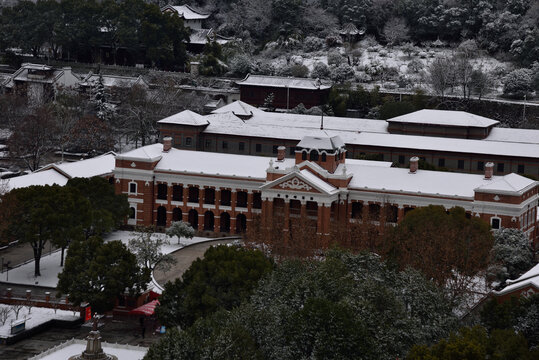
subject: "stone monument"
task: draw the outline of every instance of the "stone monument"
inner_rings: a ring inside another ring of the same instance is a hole
[[[87,343],[86,350],[80,355],[71,356],[68,360],[118,360],[117,356],[105,354],[101,346],[101,336],[98,329],[97,330],[99,318],[95,313],[93,319],[93,324],[92,329],[86,339]]]

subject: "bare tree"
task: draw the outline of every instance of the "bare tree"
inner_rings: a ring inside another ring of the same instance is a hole
[[[430,84],[435,92],[443,98],[445,94],[446,89],[452,86],[453,82],[453,75],[454,71],[453,66],[451,60],[445,57],[439,57],[434,60],[430,66],[429,70],[430,76]]]
[[[18,319],[19,314],[22,309],[25,306],[21,304],[15,304],[11,306],[12,311],[15,313],[16,319]]]
[[[390,46],[398,44],[409,39],[409,29],[404,19],[399,17],[393,17],[387,21],[384,27],[383,32],[385,39]]]
[[[12,310],[10,307],[6,306],[1,306],[0,309],[0,321],[4,326],[10,314]]]

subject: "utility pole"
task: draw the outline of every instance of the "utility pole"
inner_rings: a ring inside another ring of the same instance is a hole
[[[526,120],[525,115],[526,104],[527,98],[526,93],[524,96],[523,112],[523,123]]]

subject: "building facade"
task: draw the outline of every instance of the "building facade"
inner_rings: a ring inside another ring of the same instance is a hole
[[[539,179],[539,130],[502,128],[496,127],[497,121],[458,111],[423,110],[385,121],[381,120],[361,119],[266,112],[239,100],[220,108],[205,116],[199,115],[195,122],[193,112],[183,112],[158,121],[161,137],[173,137],[173,146],[180,149],[263,156],[276,156],[278,146],[284,146],[288,149],[285,157],[295,157],[295,145],[306,135],[315,134],[321,126],[330,133],[341,137],[346,145],[348,159],[373,158],[394,163],[400,166],[408,166],[408,159],[415,156],[437,168],[455,171],[482,174],[487,162],[495,163],[495,174],[500,175],[516,173]]]
[[[409,168],[394,168],[387,162],[347,159],[345,144],[340,138],[322,131],[316,136],[305,136],[294,148],[294,158],[285,158],[286,147],[279,147],[275,158],[173,149],[171,138],[164,138],[164,144],[153,144],[117,156],[114,174],[117,193],[127,194],[131,210],[128,223],[132,225],[154,225],[165,228],[173,221],[188,221],[199,233],[218,234],[243,233],[258,216],[263,226],[270,226],[278,216],[286,232],[293,223],[303,217],[311,220],[318,240],[330,235],[330,227],[335,224],[346,226],[354,222],[368,221],[378,224],[396,224],[413,208],[430,205],[440,205],[449,208],[462,206],[470,216],[477,216],[490,223],[493,229],[504,227],[521,229],[526,232],[532,243],[537,244],[537,214],[539,182],[514,174],[494,176],[494,164],[487,163],[483,175],[419,170],[417,156],[411,159]]]

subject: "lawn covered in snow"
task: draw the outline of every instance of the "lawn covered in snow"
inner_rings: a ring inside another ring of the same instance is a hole
[[[8,283],[24,285],[36,285],[56,288],[58,280],[58,274],[64,269],[60,266],[61,256],[61,251],[58,250],[51,253],[45,253],[42,257],[40,263],[40,268],[41,276],[34,277],[35,262],[31,261],[23,265],[16,267],[9,271],[9,275],[5,272],[1,274],[0,280]],[[179,245],[177,237],[172,237],[169,245],[164,245],[162,249],[162,253],[170,253],[180,249],[187,245],[215,239],[201,237],[195,237],[191,239],[182,239]],[[131,231],[117,231],[111,233],[105,237],[105,241],[120,240],[127,246],[130,239],[135,237]],[[167,237],[161,233],[156,233],[151,236]]]
[[[27,330],[35,327],[53,319],[72,321],[78,319],[80,316],[79,312],[76,312],[64,310],[57,310],[55,313],[54,309],[34,307],[29,308],[23,305],[18,315],[19,320],[27,318],[25,327]],[[6,338],[11,336],[11,321],[16,321],[16,316],[13,310],[9,314],[9,316],[3,326],[0,321],[0,337]],[[0,309],[7,308],[12,308],[12,305],[0,304]]]

